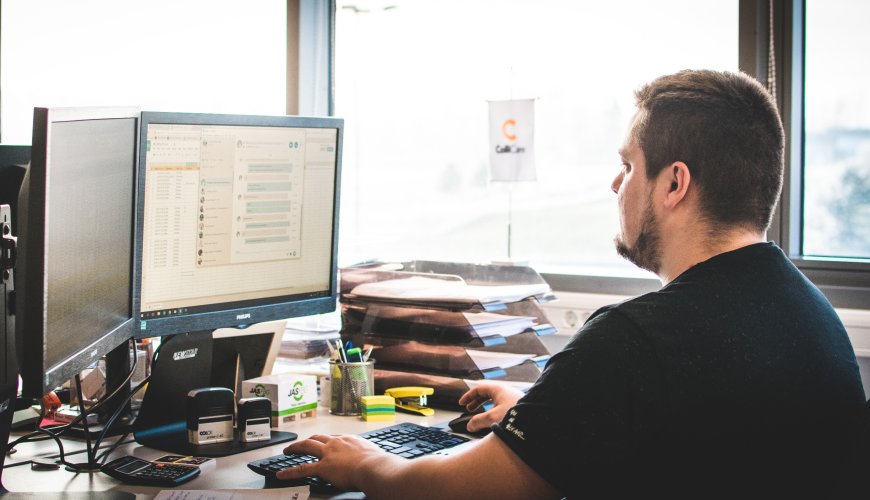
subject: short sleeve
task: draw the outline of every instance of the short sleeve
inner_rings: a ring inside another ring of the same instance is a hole
[[[605,308],[590,319],[561,352],[553,356],[539,379],[517,405],[508,412],[501,423],[493,427],[494,431],[518,456],[562,493],[568,496],[598,489],[596,483],[605,491],[608,478],[619,480],[620,466],[639,459],[638,450],[647,449],[650,443],[640,443],[656,433],[649,427],[655,425],[662,385],[658,379],[654,354],[633,323],[619,312]]]

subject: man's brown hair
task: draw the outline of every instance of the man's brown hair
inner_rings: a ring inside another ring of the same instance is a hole
[[[775,102],[761,84],[746,74],[705,70],[685,70],[672,75],[662,76],[638,89],[635,94],[639,115],[632,134],[645,155],[647,174],[650,179],[655,178],[664,167],[678,161],[686,163],[700,193],[700,205],[704,217],[720,228],[740,226],[764,231],[769,227],[782,184],[783,171],[784,133]]]

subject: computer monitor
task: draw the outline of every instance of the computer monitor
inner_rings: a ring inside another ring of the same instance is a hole
[[[15,270],[16,306],[15,329],[23,396],[39,398],[70,379],[131,338],[135,322],[132,291],[134,212],[138,110],[133,108],[35,108],[31,160],[21,186],[18,207],[18,252]]]
[[[177,453],[211,456],[232,454],[296,438],[295,434],[275,431],[269,441],[192,446],[187,442],[185,404],[189,390],[209,386],[237,387],[241,378],[262,375],[273,336],[215,337],[210,330],[249,325],[335,311],[337,298],[337,242],[343,120],[334,118],[255,116],[142,112],[140,133],[134,298],[138,315],[137,337],[169,336],[162,344],[133,431],[139,443]]]
[[[30,145],[10,145],[0,144],[0,204],[4,204],[10,207],[12,218],[11,230],[12,234],[17,235],[17,225],[15,221],[16,214],[18,213],[17,204],[18,195],[21,183],[28,164],[30,160]]]
[[[148,337],[246,325],[272,320],[330,312],[336,309],[337,246],[340,166],[343,120],[335,118],[252,116],[142,112],[140,132],[139,171],[136,242],[135,298],[139,314],[137,336]]]
[[[18,385],[18,375],[17,360],[14,345],[14,317],[12,313],[15,306],[9,302],[14,295],[14,263],[18,249],[14,238],[17,233],[15,217],[18,212],[17,206],[19,189],[30,158],[30,146],[22,145],[0,145],[0,385],[7,384],[13,386],[10,392],[14,400]],[[0,408],[6,399],[0,396]]]

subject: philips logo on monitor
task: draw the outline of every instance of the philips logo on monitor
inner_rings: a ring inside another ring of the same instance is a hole
[[[194,358],[198,352],[198,347],[190,349],[173,353],[173,360],[177,361],[181,360]]]
[[[245,314],[240,314],[236,315],[236,320],[243,320],[252,318],[250,313],[243,313]]]

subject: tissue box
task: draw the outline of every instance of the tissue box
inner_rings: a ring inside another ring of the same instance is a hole
[[[271,426],[276,427],[305,418],[312,418],[316,416],[317,398],[317,381],[315,376],[289,373],[259,377],[243,381],[241,397],[267,397],[271,402]]]

